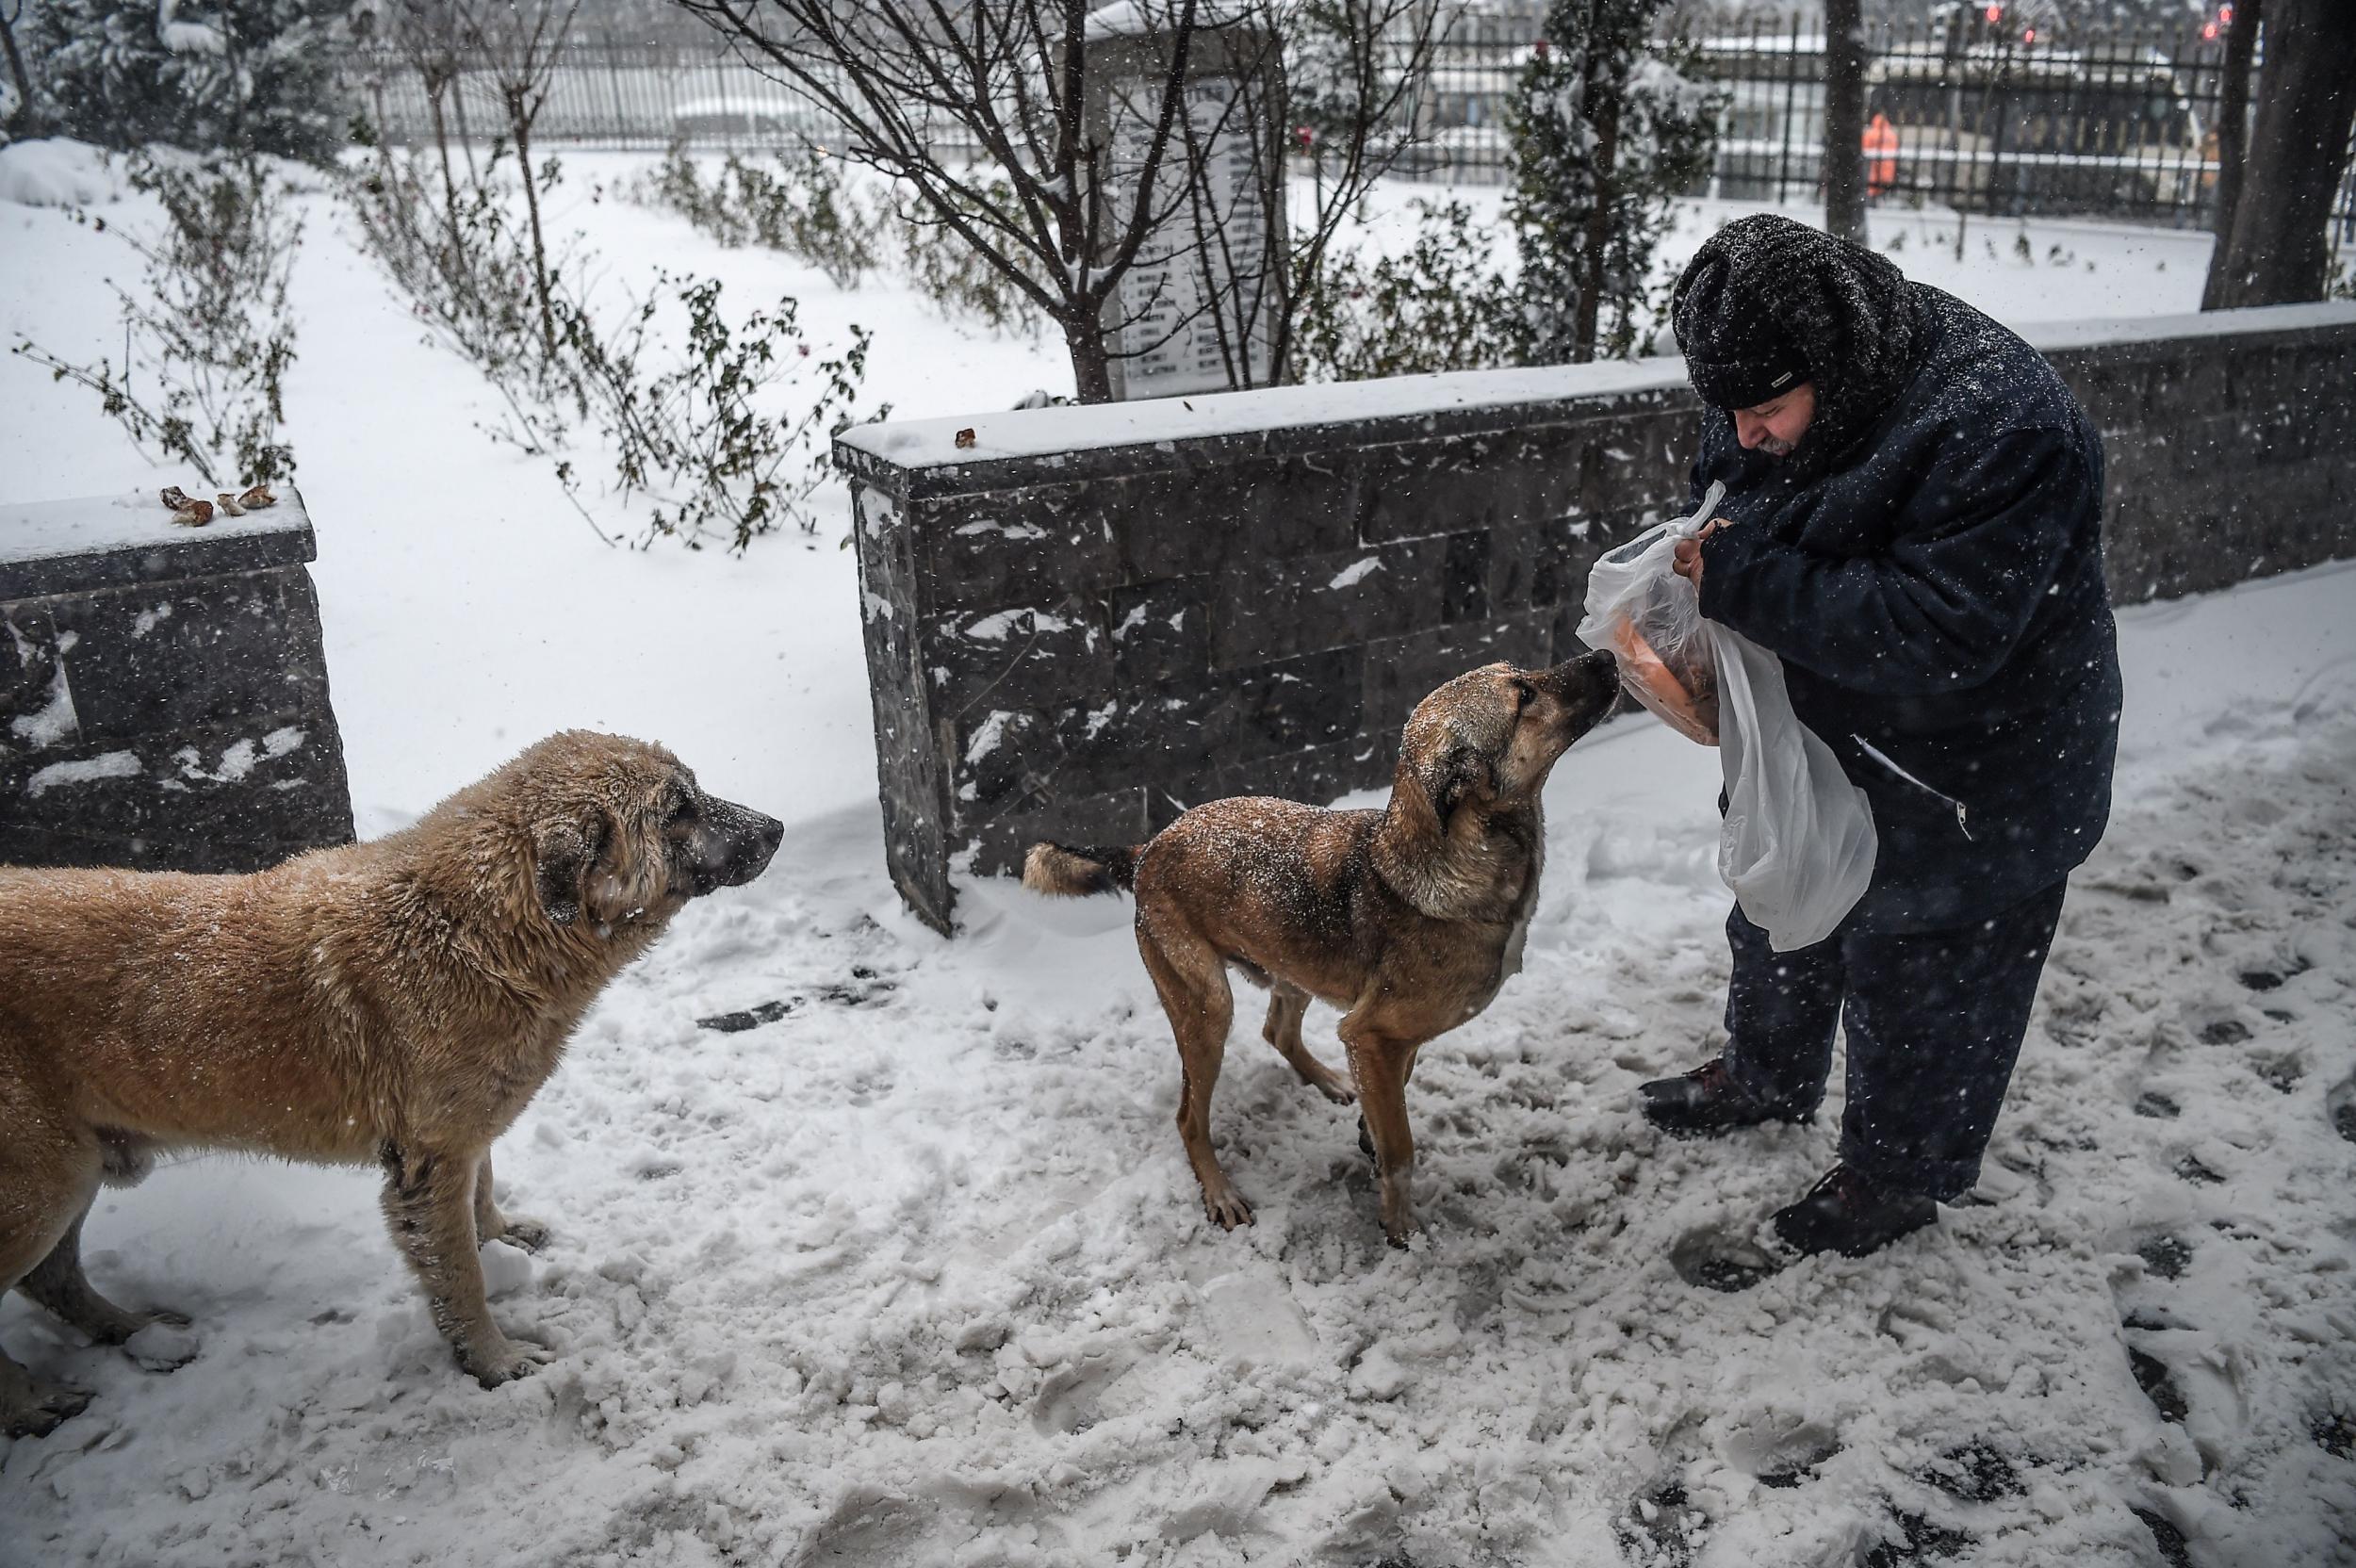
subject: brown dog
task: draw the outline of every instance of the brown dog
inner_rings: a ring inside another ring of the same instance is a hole
[[[1536,672],[1497,663],[1454,678],[1422,700],[1405,726],[1392,799],[1383,810],[1333,811],[1259,796],[1215,801],[1186,811],[1142,847],[1082,851],[1042,842],[1028,853],[1023,880],[1039,892],[1072,895],[1134,888],[1137,941],[1177,1039],[1184,1075],[1177,1124],[1210,1217],[1228,1230],[1253,1217],[1212,1151],[1208,1111],[1233,1015],[1230,965],[1270,988],[1264,1035],[1303,1080],[1338,1102],[1350,1099],[1350,1086],[1303,1048],[1301,1021],[1312,996],[1346,1011],[1338,1028],[1381,1179],[1383,1222],[1391,1244],[1403,1247],[1411,1223],[1409,1179],[1415,1151],[1403,1096],[1420,1045],[1480,1014],[1521,962],[1523,940],[1538,894],[1544,842],[1540,792],[1559,756],[1610,710],[1620,689],[1612,655],[1596,652]]]
[[[129,1313],[99,1297],[81,1272],[80,1226],[100,1184],[136,1182],[162,1151],[216,1147],[321,1163],[382,1163],[385,1217],[462,1367],[488,1387],[531,1372],[547,1351],[510,1341],[487,1311],[478,1245],[498,1236],[533,1247],[546,1230],[503,1217],[494,1201],[489,1149],[551,1071],[577,1021],[608,981],[654,939],[687,900],[757,876],[781,841],[779,822],[703,793],[687,769],[659,745],[571,731],[544,741],[402,831],[370,843],[314,851],[251,876],[0,868],[0,1279],[98,1341],[114,1344],[172,1315]],[[0,1352],[0,1431],[40,1434],[84,1406],[86,1392],[39,1381]]]

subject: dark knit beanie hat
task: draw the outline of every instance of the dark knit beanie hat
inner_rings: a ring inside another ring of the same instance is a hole
[[[1746,409],[1772,400],[1812,377],[1806,356],[1797,343],[1780,328],[1770,312],[1768,301],[1736,282],[1731,257],[1706,252],[1698,255],[1677,286],[1675,308],[1675,333],[1685,353],[1690,381],[1704,401],[1726,409]]]
[[[1707,401],[1722,410],[1755,406],[1805,379],[1813,384],[1817,411],[1806,435],[1781,469],[1795,479],[1828,469],[1883,419],[1922,366],[1933,334],[1929,314],[1936,292],[1909,283],[1889,258],[1771,212],[1736,220],[1703,242],[1673,292],[1672,321],[1694,387]]]

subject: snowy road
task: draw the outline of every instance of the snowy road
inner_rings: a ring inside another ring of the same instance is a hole
[[[1001,884],[967,890],[968,936],[946,944],[899,917],[882,882],[872,810],[802,822],[763,882],[699,906],[611,995],[499,1157],[513,1205],[556,1227],[544,1259],[492,1249],[504,1320],[549,1337],[562,1358],[536,1380],[487,1394],[460,1380],[381,1233],[366,1178],[202,1159],[101,1202],[90,1243],[102,1282],[194,1314],[205,1354],[170,1378],[68,1344],[19,1300],[0,1309],[0,1333],[20,1357],[97,1382],[99,1400],[48,1441],[0,1447],[0,1560],[13,1564],[759,1563],[1847,1563],[1887,1540],[1886,1562],[2145,1564],[2180,1535],[2204,1568],[2345,1563],[2356,1509],[2356,1273],[2345,1197],[2355,1175],[2356,858],[2356,572],[2328,570],[2128,616],[2125,797],[2106,846],[2079,875],[1982,1198],[1875,1260],[1810,1260],[1732,1294],[1686,1281],[1827,1163],[1833,1121],[1710,1143],[1663,1142],[1633,1115],[1632,1086],[1709,1049],[1725,965],[1710,851],[1710,759],[1646,721],[1622,721],[1575,750],[1551,786],[1549,880],[1527,970],[1485,1017],[1430,1049],[1414,1090],[1425,1234],[1408,1255],[1384,1250],[1353,1127],[1239,1027],[1216,1123],[1260,1224],[1229,1237],[1204,1227],[1172,1128],[1176,1065],[1115,902],[1053,906]],[[775,1000],[791,1010],[748,1032],[709,1031],[695,1019]]]

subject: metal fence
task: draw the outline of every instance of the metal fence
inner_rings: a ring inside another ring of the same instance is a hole
[[[2214,215],[2224,42],[2196,30],[2079,30],[2057,38],[1926,26],[1880,28],[1867,39],[1865,169],[1870,201],[2005,216],[2089,215],[2181,227],[2207,227]],[[760,145],[795,137],[827,142],[832,126],[794,90],[709,45],[628,42],[591,37],[571,41],[534,134],[540,142],[627,149]],[[1758,21],[1750,28],[1677,41],[1693,71],[1725,93],[1726,118],[1712,174],[1693,194],[1782,202],[1820,195],[1824,119],[1824,39],[1811,24]],[[1398,172],[1411,178],[1479,185],[1511,178],[1510,100],[1536,42],[1527,20],[1488,17],[1464,21],[1438,47],[1414,106]],[[353,56],[348,75],[378,130],[396,144],[431,139],[427,101],[415,77],[390,56]],[[497,129],[499,102],[485,72],[462,72],[450,110],[456,134],[485,139]],[[2356,174],[2351,174],[2333,214],[2333,249],[2356,238]]]

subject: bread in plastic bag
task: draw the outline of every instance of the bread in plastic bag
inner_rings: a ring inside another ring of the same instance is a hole
[[[1639,701],[1688,737],[1718,745],[1726,797],[1719,857],[1719,872],[1750,921],[1766,931],[1776,952],[1810,945],[1830,936],[1861,899],[1872,879],[1878,843],[1869,804],[1826,745],[1798,720],[1791,706],[1780,660],[1736,632],[1699,616],[1697,589],[1672,570],[1675,545],[1696,531],[1720,500],[1724,486],[1714,484],[1694,514],[1667,523],[1603,557],[1591,575],[1579,638],[1620,658],[1623,683]]]
[[[1718,700],[1713,659],[1699,612],[1696,588],[1673,571],[1673,554],[1678,542],[1693,536],[1723,494],[1724,484],[1713,484],[1700,508],[1690,516],[1660,525],[1601,557],[1592,571],[1578,635],[1590,646],[1615,654],[1622,684],[1632,697],[1686,737],[1704,744],[1717,744]]]

